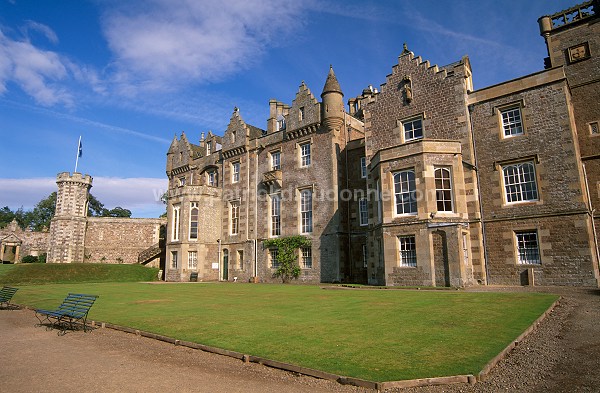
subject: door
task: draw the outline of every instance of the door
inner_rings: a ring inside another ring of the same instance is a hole
[[[223,249],[223,257],[222,276],[222,280],[227,281],[228,279],[228,266],[229,252],[226,248],[224,251]]]

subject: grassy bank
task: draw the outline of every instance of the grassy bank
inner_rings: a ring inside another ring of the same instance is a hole
[[[157,280],[158,269],[154,268],[150,268],[140,265],[132,265],[120,264],[116,265],[104,264],[42,264],[36,263],[32,264],[0,265],[0,284],[5,285],[14,285],[62,283],[103,282],[129,282],[152,281]]]
[[[462,374],[477,374],[485,364],[523,331],[557,298],[553,295],[534,293],[471,293],[459,291],[327,290],[314,286],[199,283],[195,284],[176,284],[109,283],[105,284],[84,284],[25,286],[15,295],[15,302],[37,307],[55,307],[69,291],[101,295],[91,311],[91,318],[187,340],[340,374],[377,381],[396,380]]]

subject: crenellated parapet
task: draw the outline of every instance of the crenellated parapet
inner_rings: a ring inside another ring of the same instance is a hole
[[[538,20],[541,35],[547,34],[554,30],[562,28],[591,18],[597,15],[599,5],[597,0],[591,0],[551,15],[542,16]]]

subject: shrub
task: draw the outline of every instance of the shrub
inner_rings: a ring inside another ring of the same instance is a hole
[[[23,257],[21,261],[23,263],[36,263],[39,261],[37,256],[29,255],[27,255]]]

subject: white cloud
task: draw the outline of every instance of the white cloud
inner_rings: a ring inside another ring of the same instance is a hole
[[[111,209],[118,206],[131,210],[134,217],[157,217],[165,211],[164,206],[160,200],[160,196],[167,190],[167,178],[128,178],[96,177],[93,181],[91,192],[106,208]],[[45,198],[52,192],[57,190],[56,178],[4,179],[0,179],[0,207],[7,206],[13,210],[22,207],[26,210],[30,210],[41,200]]]
[[[58,37],[54,31],[47,26],[37,22],[33,21],[28,21],[23,28],[23,30],[27,36],[29,31],[37,31],[41,33],[53,44],[57,44],[59,41]]]
[[[116,58],[116,81],[122,85],[123,91],[131,93],[138,89],[166,89],[174,85],[218,80],[240,70],[246,69],[260,60],[267,47],[281,45],[300,24],[300,15],[303,11],[302,3],[291,0],[276,1],[260,0],[224,0],[217,2],[201,2],[190,0],[179,1],[175,6],[171,0],[155,0],[141,4],[126,3],[110,7],[103,20],[104,33]]]

